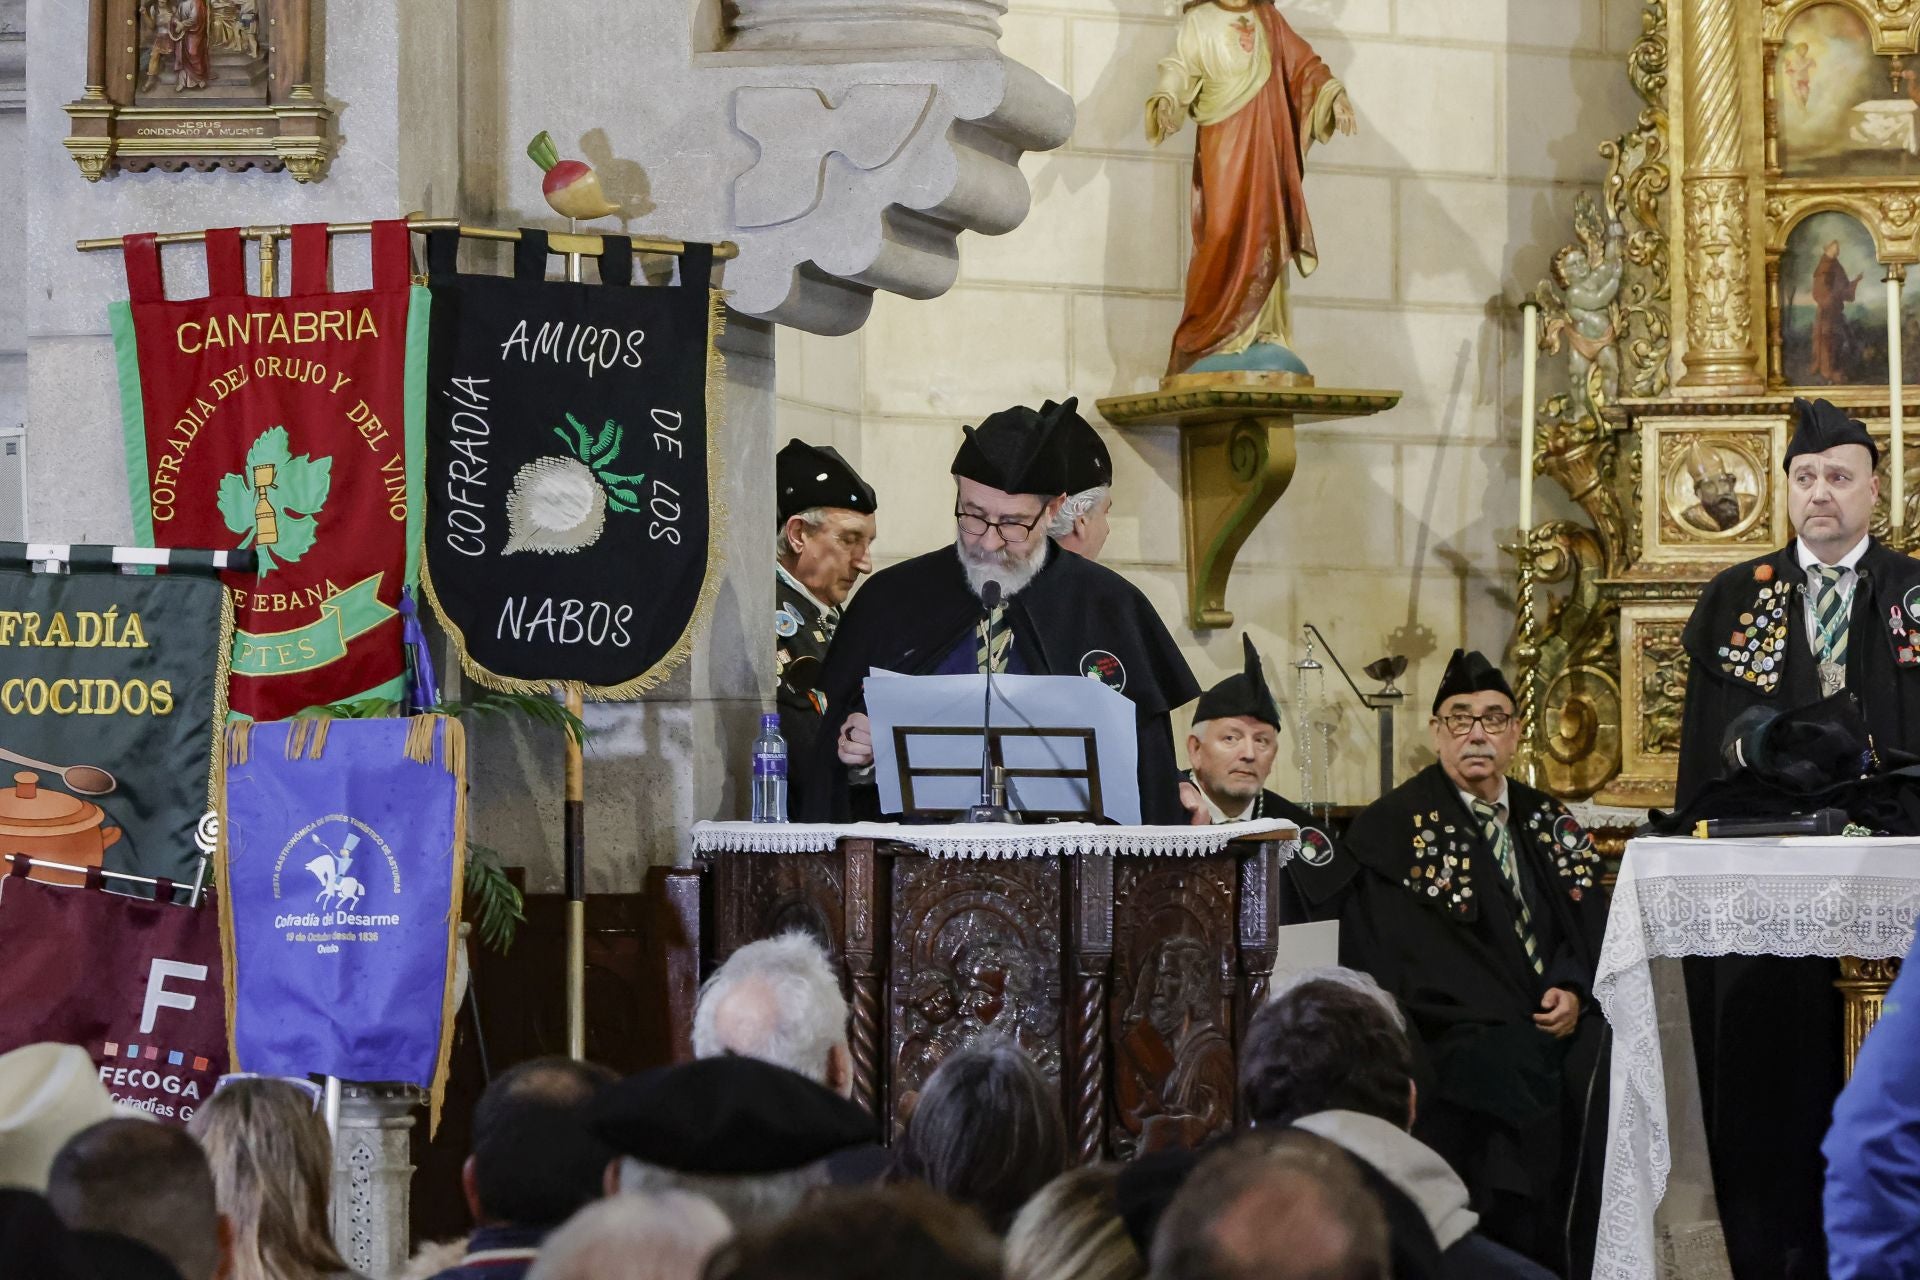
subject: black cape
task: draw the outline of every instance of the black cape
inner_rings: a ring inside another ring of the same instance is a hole
[[[1170,710],[1198,697],[1199,688],[1183,656],[1145,596],[1119,574],[1054,545],[1037,576],[1008,602],[1007,614],[1020,660],[1029,674],[1086,674],[1092,667],[1135,704],[1142,822],[1184,826],[1188,816],[1180,803]],[[872,666],[911,675],[932,673],[976,624],[982,606],[968,585],[955,548],[950,545],[877,572],[851,601],[835,636],[822,685],[828,703],[800,802],[798,821],[843,821],[873,813],[857,810],[835,744],[847,714],[863,709],[862,684]]]
[[[837,616],[830,619],[817,603],[787,580],[783,574],[775,573],[776,603],[774,622],[776,652],[776,704],[780,719],[780,729],[788,749],[790,794],[799,794],[805,786],[805,771],[812,763],[826,696],[819,690]]]
[[[1589,1103],[1604,1108],[1605,1080],[1589,1088],[1599,1067],[1603,1025],[1590,994],[1607,912],[1591,838],[1557,799],[1510,780],[1510,827],[1545,972],[1536,975],[1514,930],[1515,909],[1482,830],[1437,762],[1365,809],[1346,832],[1345,847],[1361,867],[1342,921],[1343,949],[1395,996],[1407,1014],[1420,1092],[1415,1136],[1442,1153],[1467,1184],[1488,1235],[1556,1269],[1564,1268],[1563,1226],[1566,1207],[1577,1190],[1585,1203],[1582,1221],[1597,1208],[1597,1179],[1580,1176],[1580,1133],[1587,1126],[1589,1157],[1602,1152],[1604,1129],[1588,1115]],[[1546,990],[1564,986],[1582,997],[1583,1013],[1575,1036],[1555,1041],[1530,1021]],[[1592,1247],[1585,1232],[1577,1255]]]
[[[1721,571],[1704,588],[1682,637],[1689,660],[1676,795],[1677,806],[1685,808],[1701,788],[1724,774],[1721,751],[1727,728],[1744,709],[1764,705],[1789,710],[1817,702],[1821,696],[1817,668],[1805,624],[1804,575],[1794,542],[1779,550]],[[1920,750],[1920,564],[1873,539],[1860,560],[1848,635],[1847,687],[1859,693],[1875,744],[1908,753]]]
[[[1845,1073],[1840,1040],[1843,1020],[1836,961],[1819,958],[1687,957],[1684,966],[1706,1136],[1732,1269],[1743,1278],[1822,1273],[1825,1255],[1821,1208],[1824,1162],[1819,1147]],[[1821,699],[1817,668],[1805,621],[1805,573],[1793,544],[1720,572],[1704,589],[1683,635],[1689,661],[1676,800],[1694,818],[1750,816],[1735,788],[1709,788],[1727,772],[1720,755],[1729,724],[1750,706],[1798,709]],[[1876,751],[1920,751],[1920,563],[1872,539],[1860,560],[1848,635],[1847,689],[1857,692]],[[1756,672],[1753,657],[1777,641],[1773,668]],[[1725,812],[1713,812],[1716,790],[1725,795]]]
[[[1334,837],[1324,821],[1270,789],[1263,789],[1247,820],[1279,819],[1293,823],[1301,832],[1301,848],[1285,865],[1286,875],[1276,918],[1282,925],[1339,919],[1348,900],[1350,887],[1359,869],[1353,858]],[[1343,946],[1341,961],[1348,959]],[[1190,770],[1185,776],[1192,781]]]

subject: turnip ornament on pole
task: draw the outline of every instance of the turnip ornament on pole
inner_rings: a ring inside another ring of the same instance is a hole
[[[634,243],[627,236],[521,229],[510,279],[459,272],[455,231],[430,232],[427,259],[437,312],[428,374],[427,529],[423,583],[468,678],[489,688],[528,693],[556,692],[576,714],[585,699],[637,698],[688,657],[718,587],[713,429],[719,418],[721,295],[709,287],[713,245],[684,245],[675,284],[652,286],[634,276]],[[580,746],[569,740],[566,767],[564,862],[569,909],[567,995],[568,1051],[584,1056],[584,773]],[[586,164],[561,159],[550,135],[542,132],[527,148],[544,173],[542,192],[555,211],[572,220],[619,212]],[[549,256],[564,254],[567,280],[547,280]],[[598,284],[581,283],[585,258],[598,259]]]

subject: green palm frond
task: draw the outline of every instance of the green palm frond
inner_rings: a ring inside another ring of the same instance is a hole
[[[502,856],[491,847],[468,841],[465,876],[465,898],[462,914],[472,922],[483,944],[504,955],[508,952],[524,919],[524,897],[506,873]]]

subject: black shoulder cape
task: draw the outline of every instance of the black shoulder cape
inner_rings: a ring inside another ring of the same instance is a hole
[[[1793,542],[1774,552],[1721,571],[1703,589],[1682,637],[1687,657],[1687,678],[1679,751],[1676,804],[1684,808],[1706,784],[1722,775],[1721,749],[1728,726],[1744,710],[1762,704],[1785,711],[1805,706],[1820,699],[1817,665],[1805,627],[1804,580]],[[1847,687],[1859,693],[1876,746],[1920,753],[1920,563],[1873,540],[1857,565],[1859,575],[1848,632]]]
[[[1037,577],[1007,603],[1016,649],[1030,674],[1096,674],[1135,703],[1142,821],[1149,823],[1184,824],[1169,711],[1199,696],[1199,687],[1168,631],[1144,595],[1119,574],[1054,545]],[[846,715],[863,708],[862,683],[873,666],[911,675],[930,673],[975,625],[981,609],[951,544],[876,573],[853,597],[834,639],[822,682],[827,705],[798,812],[803,821],[845,820],[854,816],[845,767],[837,758],[836,741]]]

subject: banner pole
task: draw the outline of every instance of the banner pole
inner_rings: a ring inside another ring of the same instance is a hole
[[[567,929],[567,1007],[568,1055],[575,1060],[585,1060],[584,942],[585,938],[584,829],[584,764],[582,744],[569,732],[566,742],[565,781],[566,794],[564,829],[565,857],[565,884],[568,900]],[[574,681],[562,685],[562,700],[567,710],[577,718],[583,714],[583,688]],[[583,253],[571,250],[566,253],[566,279],[574,284],[582,281]],[[577,233],[577,221],[569,219],[569,233]]]

